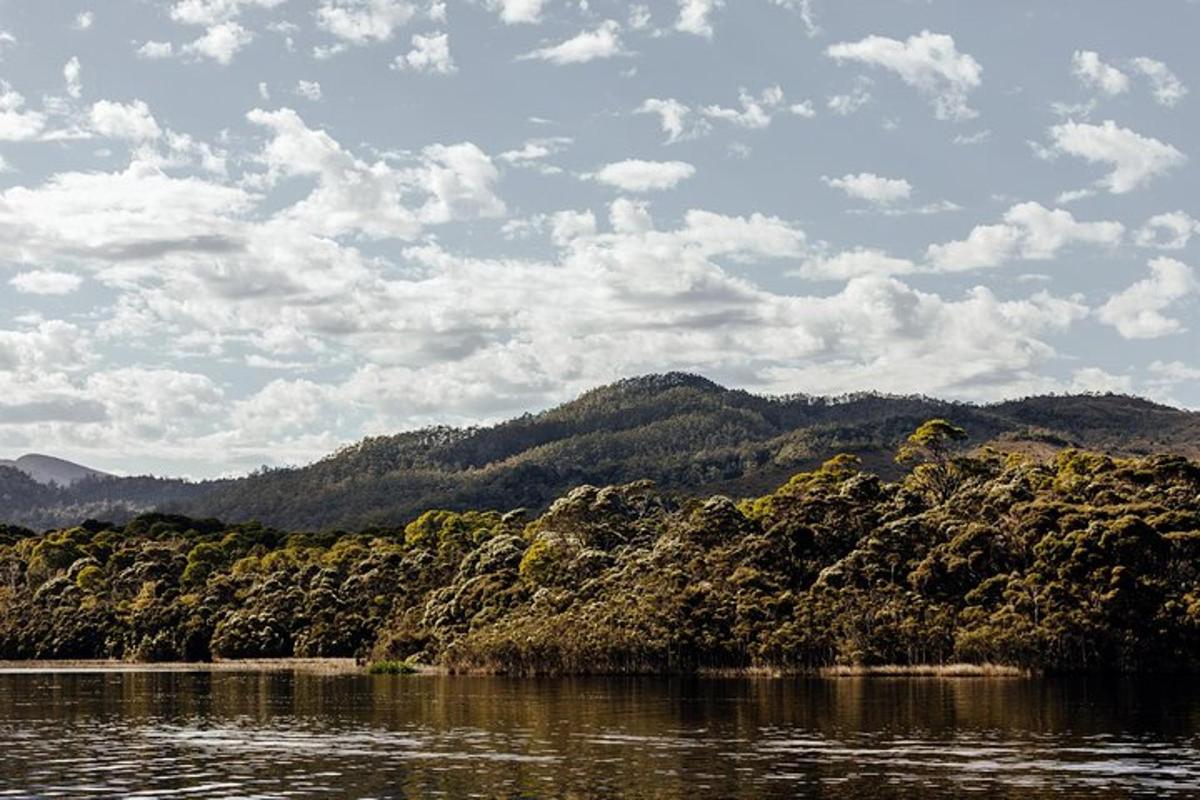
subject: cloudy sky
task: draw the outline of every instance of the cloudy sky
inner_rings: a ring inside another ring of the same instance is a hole
[[[635,4],[605,0],[0,0],[0,457],[44,451],[120,472],[211,476],[310,460],[362,436],[436,423],[479,423],[549,406],[619,377],[681,368],[757,392],[834,394],[869,389],[985,401],[1045,392],[1115,390],[1200,408],[1198,140],[1200,2],[1102,0],[955,2],[951,0],[656,0]]]

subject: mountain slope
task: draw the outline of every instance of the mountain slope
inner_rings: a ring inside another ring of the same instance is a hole
[[[15,468],[41,484],[57,484],[61,486],[69,486],[85,479],[109,477],[106,473],[65,460],[40,454],[26,454],[14,460],[0,460],[0,467]]]
[[[610,484],[650,478],[668,490],[694,493],[762,494],[838,452],[855,452],[870,468],[886,476],[896,473],[890,458],[898,443],[926,418],[945,417],[968,429],[974,444],[1043,455],[1068,446],[1131,455],[1160,451],[1200,457],[1200,415],[1121,395],[1039,397],[982,406],[922,398],[863,394],[834,399],[806,396],[764,397],[725,388],[698,376],[674,373],[630,379],[596,389],[559,407],[485,428],[436,428],[366,439],[305,467],[268,470],[235,480],[194,483],[146,478],[84,480],[47,498],[35,493],[24,503],[20,490],[10,487],[6,521],[40,527],[71,524],[88,515],[122,520],[136,512],[155,509],[234,521],[253,520],[291,529],[358,528],[401,524],[430,508],[541,508],[579,483]]]

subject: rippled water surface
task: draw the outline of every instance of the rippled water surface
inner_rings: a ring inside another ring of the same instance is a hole
[[[980,795],[990,798],[1055,798],[1200,797],[1200,692],[1185,680],[1111,681],[986,679],[677,680],[633,679],[518,680],[458,677],[321,675],[301,673],[0,672],[0,797],[87,797],[632,798],[935,798]]]

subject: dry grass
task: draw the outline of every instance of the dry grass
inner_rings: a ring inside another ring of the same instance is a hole
[[[1031,675],[1030,670],[1018,667],[992,664],[960,664],[901,665],[881,665],[877,666],[847,665],[822,668],[818,673],[824,677],[857,677],[861,676],[894,677],[1027,677]]]

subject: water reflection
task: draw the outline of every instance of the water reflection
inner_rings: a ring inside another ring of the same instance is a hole
[[[985,791],[991,798],[1078,797],[1190,797],[1200,795],[1200,692],[1167,682],[974,679],[705,680],[616,679],[511,680],[498,678],[333,676],[302,673],[129,673],[0,673],[0,796],[254,797],[723,798],[827,798],[954,797]]]

